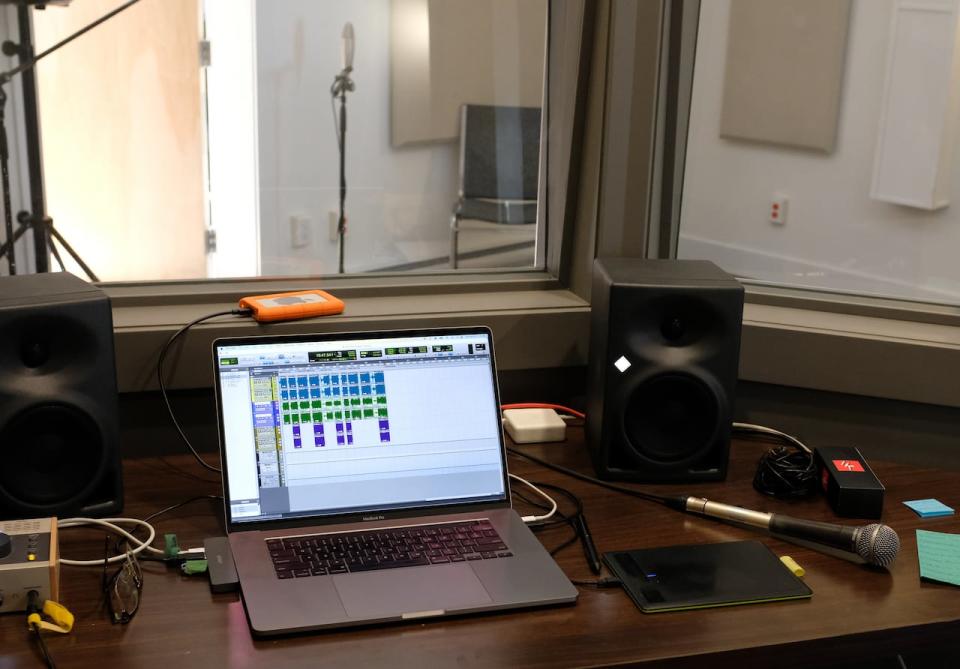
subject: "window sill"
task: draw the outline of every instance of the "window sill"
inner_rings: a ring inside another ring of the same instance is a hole
[[[483,324],[493,329],[499,369],[506,370],[577,366],[586,364],[589,341],[589,304],[571,292],[558,287],[555,282],[529,274],[520,277],[460,283],[454,292],[433,284],[429,277],[389,289],[359,280],[339,282],[339,289],[324,281],[324,287],[346,301],[346,311],[342,315],[267,325],[261,325],[250,319],[226,316],[194,326],[169,352],[165,367],[165,380],[170,388],[199,388],[213,385],[211,344],[218,337],[263,334],[297,334],[321,331],[358,331],[380,329],[402,329]],[[214,294],[184,283],[181,291],[160,287],[105,286],[112,299],[119,392],[137,392],[157,389],[156,362],[161,347],[183,324],[208,313],[225,310],[235,306],[239,295],[303,288],[303,283],[257,283],[252,291],[238,281],[232,288],[219,284]],[[177,295],[171,305],[170,293]],[[156,289],[155,298],[148,293]]]
[[[745,306],[739,378],[749,381],[955,407],[960,406],[956,379],[960,377],[960,327],[950,323],[953,318],[946,311],[936,318],[913,319],[907,311],[902,311],[899,318],[832,311],[829,307],[821,310],[756,303],[748,292],[748,302]]]
[[[960,407],[955,379],[960,378],[960,322],[953,307],[916,312],[911,305],[866,303],[851,306],[849,299],[798,297],[749,287],[745,306],[740,365],[741,380],[954,407]],[[584,366],[589,355],[590,305],[544,273],[522,272],[511,275],[475,273],[451,284],[449,276],[402,276],[386,287],[382,276],[324,280],[322,286],[346,300],[348,310],[339,316],[262,326],[250,320],[225,317],[195,326],[169,354],[166,377],[171,388],[199,388],[212,386],[211,343],[217,337],[268,333],[295,334],[331,329],[342,331],[486,324],[494,331],[500,370],[537,369]],[[243,295],[302,289],[303,280],[277,280],[105,287],[113,300],[119,391],[136,392],[156,389],[156,359],[161,346],[182,324],[208,313],[229,309]]]

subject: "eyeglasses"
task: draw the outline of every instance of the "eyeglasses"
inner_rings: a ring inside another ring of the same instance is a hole
[[[109,537],[105,540],[104,567],[102,577],[102,587],[112,623],[128,624],[138,610],[142,593],[143,581],[141,568],[134,554],[127,550],[119,568],[108,577]]]

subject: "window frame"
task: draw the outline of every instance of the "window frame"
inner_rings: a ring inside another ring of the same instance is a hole
[[[784,287],[743,279],[746,289],[740,365],[740,380],[954,407],[960,407],[960,393],[956,393],[956,379],[960,374],[960,306],[917,302],[828,291]],[[611,180],[603,183],[600,195],[601,208],[614,209],[630,199],[644,214],[641,231],[629,236],[601,222],[599,234],[608,238],[600,254],[676,257],[685,156],[700,0],[664,0],[658,4],[661,18],[656,28],[637,24],[626,30],[622,16],[632,16],[628,0],[612,0],[612,22],[622,28],[611,33],[609,49],[621,63],[647,63],[656,57],[658,76],[643,89],[655,114],[647,132],[630,144],[648,163],[635,160],[619,183],[646,183],[646,188],[626,192]],[[639,92],[622,86],[611,89],[604,128],[604,138],[634,136],[613,111]]]
[[[546,173],[541,169],[541,210],[545,220],[544,270],[506,272],[495,270],[429,274],[374,273],[349,276],[258,278],[101,284],[113,306],[118,385],[122,393],[157,389],[155,364],[160,347],[182,324],[205,314],[230,308],[243,296],[321,287],[347,302],[344,315],[266,326],[268,332],[291,334],[325,329],[362,330],[484,323],[494,329],[501,369],[529,369],[584,365],[589,337],[589,306],[581,291],[570,291],[571,278],[590,264],[595,216],[578,206],[580,175],[598,170],[580,155],[588,133],[598,134],[595,119],[589,128],[585,118],[587,85],[593,70],[595,16],[603,0],[549,0],[545,93]],[[169,356],[164,380],[169,388],[209,387],[212,383],[210,346],[215,338],[263,333],[265,328],[250,320],[226,317],[195,326]],[[552,333],[546,342],[543,333]]]

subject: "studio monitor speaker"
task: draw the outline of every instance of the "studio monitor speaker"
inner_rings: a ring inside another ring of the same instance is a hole
[[[736,280],[708,261],[611,258],[595,261],[593,278],[591,338],[588,385],[587,436],[594,465],[601,478],[648,482],[691,482],[723,479],[726,474],[739,353],[744,289]]]
[[[122,489],[118,437],[117,391],[110,301],[103,291],[65,272],[0,277],[0,519],[51,516],[102,516],[117,513],[122,507]]]

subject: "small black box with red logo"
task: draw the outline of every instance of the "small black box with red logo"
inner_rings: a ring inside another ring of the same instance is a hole
[[[875,475],[857,448],[849,447],[826,447],[815,449],[815,457],[819,472],[821,486],[832,508],[837,515],[844,517],[879,519],[882,513],[884,492],[885,488]]]

